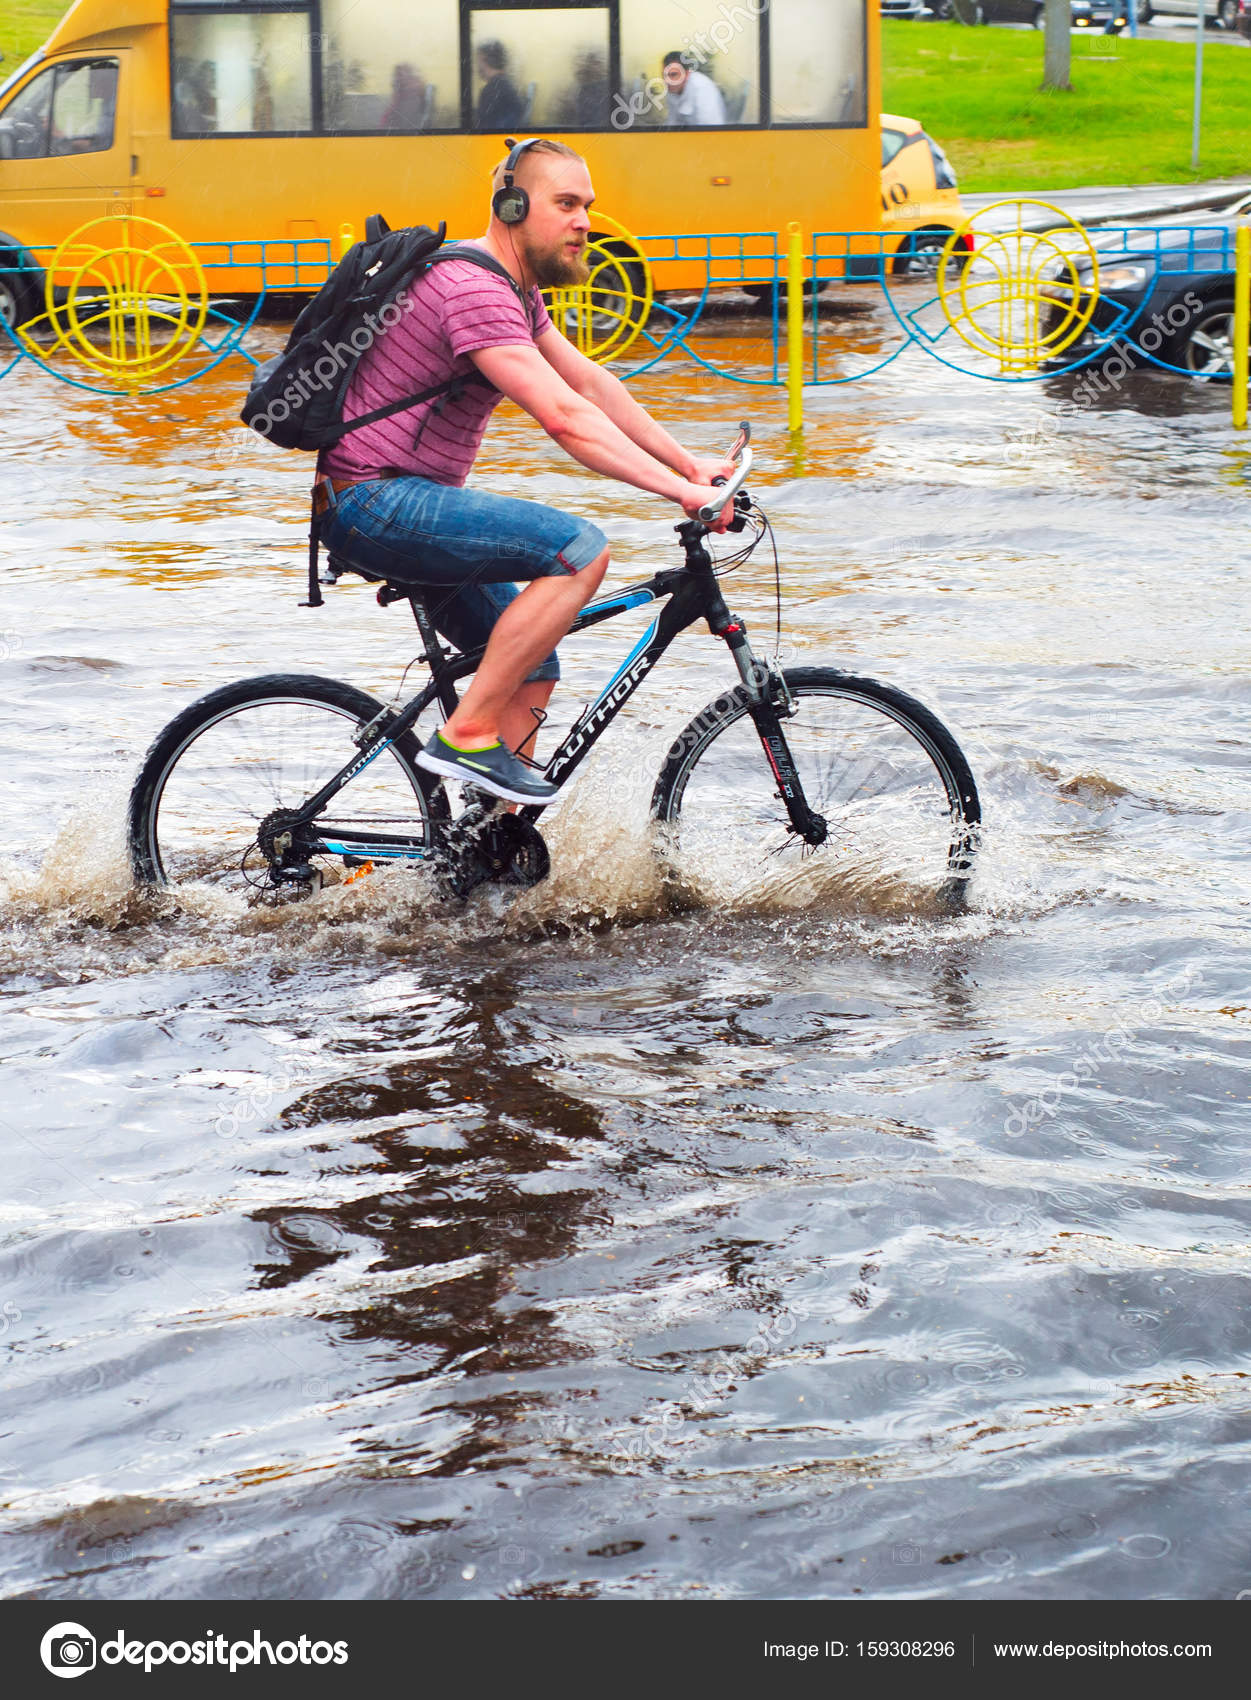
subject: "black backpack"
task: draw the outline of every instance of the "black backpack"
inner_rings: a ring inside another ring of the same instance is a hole
[[[502,265],[479,248],[445,243],[446,225],[441,222],[437,231],[421,226],[392,231],[380,213],[367,218],[365,240],[352,246],[296,319],[283,352],[256,368],[240,414],[245,423],[278,446],[313,451],[332,445],[352,431],[435,398],[454,399],[470,385],[487,381],[468,373],[345,422],[343,412],[347,392],[361,357],[407,310],[407,289],[435,263],[450,259],[466,260],[506,279],[531,319],[527,297]],[[315,526],[310,530],[309,604],[322,604],[317,575],[317,540]]]

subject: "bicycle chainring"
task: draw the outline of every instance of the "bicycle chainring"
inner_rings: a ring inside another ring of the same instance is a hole
[[[480,884],[489,882],[529,887],[548,877],[550,860],[545,842],[535,827],[512,813],[493,812],[497,806],[493,803],[472,806],[441,832],[440,876],[451,895],[463,899]]]
[[[528,887],[534,886],[548,877],[550,870],[550,856],[544,839],[533,824],[512,813],[498,816],[495,824],[504,864],[502,871],[495,876],[500,883]]]

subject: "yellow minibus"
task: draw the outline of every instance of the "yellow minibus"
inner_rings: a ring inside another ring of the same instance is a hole
[[[77,0],[45,45],[0,87],[0,308],[11,321],[42,310],[39,259],[87,220],[126,212],[159,221],[190,243],[224,245],[204,253],[214,292],[319,284],[326,266],[313,277],[295,265],[300,239],[324,238],[337,258],[345,227],[361,235],[366,214],[380,210],[392,224],[447,221],[452,236],[476,235],[485,225],[488,173],[502,156],[504,135],[553,134],[587,156],[602,211],[640,235],[781,231],[793,219],[806,229],[877,230],[880,211],[878,0],[319,0]],[[690,282],[678,269],[656,279],[662,287]]]

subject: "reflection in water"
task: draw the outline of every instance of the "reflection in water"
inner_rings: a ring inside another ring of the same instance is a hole
[[[907,357],[867,384],[808,392],[803,446],[790,444],[777,398],[671,368],[643,381],[644,400],[702,448],[725,442],[746,410],[782,552],[784,654],[887,677],[930,703],[959,735],[984,793],[987,840],[970,913],[942,919],[901,901],[731,906],[715,886],[686,914],[665,909],[644,824],[652,783],[672,735],[727,682],[719,647],[694,632],[551,824],[552,880],[510,903],[491,891],[448,911],[420,878],[395,869],[281,910],[248,910],[192,888],[154,901],[129,892],[119,833],[129,775],[152,734],[190,699],[237,676],[298,668],[390,694],[414,651],[410,624],[345,584],[319,615],[299,610],[307,467],[237,433],[237,372],[159,403],[101,405],[26,373],[4,420],[5,609],[0,624],[0,750],[15,798],[0,859],[0,1054],[5,1059],[6,1221],[1,1253],[7,1592],[39,1598],[842,1596],[1229,1596],[1242,1587],[1247,1520],[1230,1445],[1247,1423],[1247,1081],[1246,640],[1231,589],[1246,535],[1244,456],[1226,430],[1227,393],[1143,377],[1081,409],[1069,381],[983,386]],[[579,508],[611,534],[619,583],[673,558],[672,513],[581,477],[515,413],[502,411],[480,468],[482,482]],[[555,718],[570,715],[613,671],[646,618],[570,644]],[[773,564],[759,556],[725,586],[758,641],[773,629]],[[887,323],[840,324],[838,358],[854,363],[890,346]],[[709,333],[719,355],[759,357],[743,325]]]

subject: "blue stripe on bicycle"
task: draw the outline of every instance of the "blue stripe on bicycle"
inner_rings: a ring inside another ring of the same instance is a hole
[[[339,841],[323,840],[325,853],[357,856],[372,859],[422,860],[427,858],[428,852],[424,850],[416,850],[393,846],[372,846],[365,842],[355,842],[348,844]]]
[[[587,610],[587,614],[609,608],[625,610],[644,605],[656,599],[652,592],[634,592],[620,596],[608,598],[593,604]]]
[[[643,635],[634,649],[621,665],[617,672],[605,687],[597,703],[602,702],[631,665],[648,646],[656,634],[658,621],[654,621]]]

